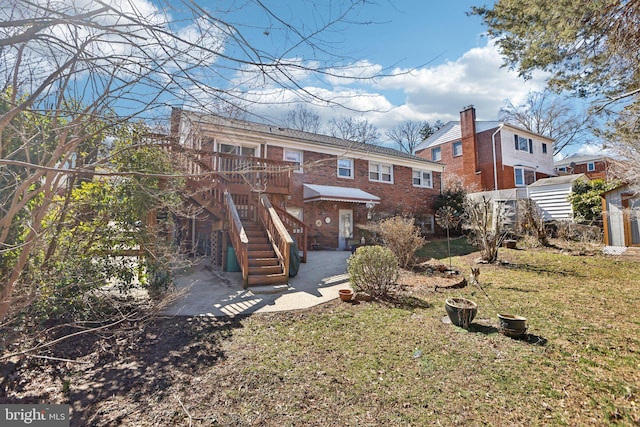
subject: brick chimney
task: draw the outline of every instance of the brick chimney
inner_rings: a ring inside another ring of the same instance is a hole
[[[478,150],[476,132],[476,112],[473,105],[463,107],[463,109],[460,113],[460,120],[463,158],[463,162],[466,179],[470,183],[481,183],[481,178],[479,174],[480,170],[478,162]]]

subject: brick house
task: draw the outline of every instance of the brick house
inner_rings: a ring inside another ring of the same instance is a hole
[[[432,207],[432,198],[440,192],[443,165],[409,154],[385,147],[361,143],[269,125],[174,109],[171,117],[175,156],[180,158],[185,169],[195,175],[210,173],[208,177],[191,179],[187,186],[188,202],[202,208],[198,215],[184,219],[182,240],[201,253],[210,254],[216,264],[225,266],[229,246],[233,247],[247,285],[286,281],[289,249],[285,241],[295,241],[304,261],[306,250],[316,248],[345,249],[362,238],[356,225],[367,222],[368,218],[405,214],[414,216],[428,229],[433,230],[434,214]],[[282,270],[271,269],[269,274],[258,274],[255,258],[267,258],[267,252],[274,253]],[[259,235],[268,237],[267,242],[256,243]]]
[[[475,191],[491,191],[524,187],[540,179],[556,175],[553,160],[553,140],[509,124],[495,121],[477,121],[475,107],[467,106],[460,113],[460,121],[451,121],[416,147],[415,152],[417,156],[446,165],[447,174],[454,174],[460,176],[468,187]]]
[[[559,161],[555,161],[555,169],[558,174],[584,174],[591,179],[599,179],[609,180],[611,177],[611,167],[614,160],[609,157],[601,155],[592,155],[575,153]]]

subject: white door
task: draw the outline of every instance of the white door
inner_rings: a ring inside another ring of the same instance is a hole
[[[349,210],[339,209],[339,249],[344,249],[348,248],[348,240],[353,237],[353,211]]]

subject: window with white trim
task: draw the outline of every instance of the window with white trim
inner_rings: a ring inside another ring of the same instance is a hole
[[[338,177],[345,178],[354,178],[354,164],[353,159],[347,159],[343,158],[338,160],[337,165],[338,171],[337,169]]]
[[[413,170],[412,177],[413,186],[421,187],[425,187],[432,188],[433,186],[432,176],[432,172],[430,171],[417,170]]]
[[[453,157],[457,157],[462,155],[462,141],[456,141],[458,142],[454,142],[452,148]]]
[[[303,163],[303,155],[302,151],[290,150],[283,150],[283,160],[294,163],[298,167],[293,172],[302,173],[303,171],[302,165]]]
[[[528,139],[524,137],[520,136],[516,134],[515,136],[514,134],[515,145],[515,149],[519,151],[527,151],[531,153],[533,153],[533,143],[532,139]]]
[[[514,168],[515,181],[515,185],[518,186],[524,186],[525,184],[525,176],[524,169],[522,168]]]
[[[543,154],[547,154],[548,148],[547,149],[547,145],[546,143],[542,143],[542,152]]]
[[[587,170],[588,172],[592,172],[595,171],[595,163],[593,162],[589,162],[587,165]]]
[[[433,148],[431,153],[432,155],[432,161],[440,161],[441,159],[441,148],[439,147],[435,147],[437,148]]]
[[[393,166],[388,164],[369,162],[369,181],[377,181],[391,183],[393,182]]]
[[[435,233],[435,218],[433,214],[428,214],[423,221],[421,221],[422,228],[423,232],[431,234]]]
[[[253,146],[239,145],[233,145],[229,144],[219,143],[217,149],[218,152],[226,154],[238,155],[245,156],[249,156],[253,157],[256,156],[257,149]]]

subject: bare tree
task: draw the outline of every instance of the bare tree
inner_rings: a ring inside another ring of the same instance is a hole
[[[320,129],[320,116],[303,105],[298,104],[295,109],[288,111],[285,116],[285,125],[289,128],[312,133],[318,133]]]
[[[554,155],[560,152],[569,146],[585,142],[592,121],[588,114],[580,114],[565,100],[548,90],[540,92],[530,92],[525,102],[519,105],[515,105],[508,99],[499,111],[499,120],[518,126],[536,133],[554,139]]]
[[[55,216],[45,221],[58,197],[72,190],[79,177],[89,179],[97,173],[108,176],[149,173],[144,170],[115,170],[109,154],[101,153],[118,134],[122,125],[133,119],[168,118],[168,105],[179,103],[205,112],[242,111],[249,113],[247,106],[265,102],[262,93],[287,92],[304,99],[318,98],[298,84],[297,73],[341,73],[334,66],[338,59],[348,61],[327,50],[321,34],[355,21],[350,17],[368,2],[344,0],[325,9],[327,14],[311,23],[296,25],[286,21],[261,1],[245,1],[240,9],[210,11],[196,2],[186,0],[158,1],[141,9],[135,0],[90,2],[39,0],[5,0],[0,7],[0,79],[4,93],[0,107],[0,170],[2,178],[0,228],[0,320],[10,310],[15,289],[29,261],[36,262],[31,256],[48,232],[57,229]],[[270,31],[245,25],[240,21],[247,16],[260,16],[270,23]],[[300,60],[304,48],[314,48],[315,56],[312,67]],[[259,37],[270,37],[271,51],[256,41]]]
[[[387,130],[385,134],[396,144],[399,150],[411,154],[413,153],[417,145],[423,140],[422,133],[425,123],[410,120],[401,123]]]
[[[329,121],[329,134],[334,137],[363,143],[376,143],[380,136],[380,134],[375,126],[369,123],[367,119],[342,116],[338,118],[334,118]]]

